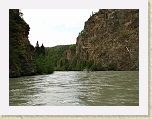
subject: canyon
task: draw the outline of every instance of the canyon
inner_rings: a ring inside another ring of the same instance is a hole
[[[76,44],[56,46],[57,47],[49,47],[45,48],[45,54],[43,53],[48,59],[43,58],[45,63],[45,60],[53,64],[49,67],[55,67],[55,70],[77,70],[81,71],[87,68],[95,71],[100,70],[104,70],[105,71],[109,70],[124,71],[139,70],[139,9],[99,9],[99,12],[93,13],[90,17],[84,24],[84,28],[81,32],[76,39]],[[36,48],[32,45],[30,43],[28,36],[30,28],[28,24],[22,18],[22,14],[16,9],[10,9],[9,12],[10,17],[9,18],[9,73],[9,77],[16,77],[36,74],[37,67],[35,61],[36,61],[34,56]],[[41,56],[37,62],[38,62],[42,59]]]

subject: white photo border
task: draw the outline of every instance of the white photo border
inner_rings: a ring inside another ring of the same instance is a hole
[[[0,53],[2,57],[0,59],[0,93],[1,97],[0,100],[0,115],[148,115],[148,0],[82,0],[28,0],[0,0],[0,17],[1,15],[0,22]],[[9,31],[9,9],[139,9],[139,106],[9,106]]]

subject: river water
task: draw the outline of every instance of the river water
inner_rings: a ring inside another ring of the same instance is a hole
[[[46,75],[27,76],[16,78],[10,78],[9,81],[9,105],[12,106],[138,106],[139,104],[139,72],[137,71],[103,71],[89,72],[89,73],[82,71],[56,71],[52,74]]]

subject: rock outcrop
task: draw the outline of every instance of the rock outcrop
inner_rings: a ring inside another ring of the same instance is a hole
[[[108,70],[108,68],[112,67],[116,70],[139,70],[139,10],[134,10],[130,9],[124,10],[122,9],[118,10],[114,10],[110,9],[112,10],[101,10],[100,9],[98,13],[92,15],[85,23],[84,29],[82,34],[81,35],[77,37],[76,48],[76,52],[80,58],[77,60],[78,64],[81,59],[87,61],[92,60],[94,61],[94,65],[102,65],[103,69],[104,70]]]
[[[34,48],[30,43],[28,39],[29,29],[30,29],[29,26],[21,17],[22,14],[16,9],[17,10],[13,9],[9,11],[9,77],[17,77],[27,75],[31,75],[35,74],[36,68],[35,62],[34,59]]]

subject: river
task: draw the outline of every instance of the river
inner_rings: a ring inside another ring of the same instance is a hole
[[[9,105],[12,106],[139,106],[139,71],[101,71],[89,72],[89,73],[82,71],[55,71],[53,74],[45,75],[25,76],[17,78],[10,78],[9,81]]]

